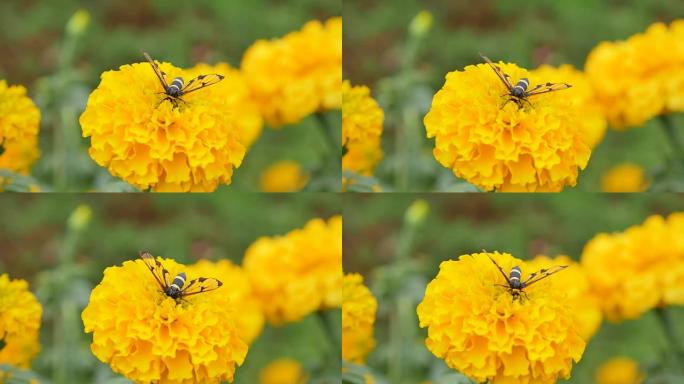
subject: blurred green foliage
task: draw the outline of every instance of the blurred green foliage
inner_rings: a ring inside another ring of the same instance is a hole
[[[442,261],[483,250],[507,252],[523,260],[542,253],[552,256],[565,254],[579,261],[584,244],[598,233],[620,231],[643,222],[651,214],[666,214],[684,210],[684,195],[670,194],[611,194],[568,193],[552,195],[490,195],[476,194],[448,195],[440,194],[344,195],[344,272],[360,272],[378,300],[378,310],[375,328],[377,347],[367,358],[367,367],[348,366],[350,374],[344,379],[352,384],[359,373],[369,369],[380,379],[378,383],[407,384],[430,380],[434,383],[468,383],[428,351],[424,344],[426,331],[418,327],[416,306],[421,301],[428,282],[436,276]],[[676,384],[684,378],[684,365],[673,360],[672,349],[655,313],[648,313],[641,318],[617,324],[604,322],[599,331],[587,345],[583,358],[573,369],[569,383],[592,383],[598,365],[619,354],[637,359],[648,372],[648,383]],[[673,317],[680,341],[684,335],[684,307],[671,307],[667,309]],[[418,198],[429,206],[429,213],[425,213],[425,208],[415,204]]]
[[[684,17],[684,9],[680,0],[639,1],[631,0],[526,1],[486,0],[475,2],[463,0],[399,0],[390,2],[378,0],[345,0],[344,5],[344,78],[355,84],[367,85],[386,113],[382,144],[385,156],[375,172],[375,180],[358,180],[359,190],[369,190],[369,184],[379,184],[387,191],[478,191],[475,187],[455,177],[450,171],[438,164],[432,155],[433,140],[428,140],[422,120],[429,109],[433,95],[442,87],[446,73],[482,61],[477,52],[483,52],[495,61],[502,60],[530,68],[545,64],[557,65],[569,63],[581,69],[590,50],[601,41],[623,39],[645,30],[651,23]],[[609,168],[622,162],[632,162],[642,166],[658,181],[653,187],[657,190],[684,191],[684,166],[672,167],[672,148],[659,120],[653,120],[643,127],[621,132],[609,130],[604,140],[593,153],[587,169],[580,173],[576,190],[600,191],[600,178]],[[409,24],[422,9],[431,12],[434,18],[431,29],[420,36],[409,33]],[[680,115],[673,118],[676,129],[684,127],[684,117]],[[684,141],[684,135],[679,134],[680,141]]]
[[[128,383],[93,356],[89,346],[92,336],[84,334],[81,313],[88,301],[92,289],[101,279],[105,268],[136,258],[140,250],[148,250],[155,255],[172,258],[182,263],[192,263],[201,258],[216,260],[226,258],[239,264],[247,247],[261,236],[279,235],[301,226],[314,217],[329,217],[341,212],[339,198],[333,194],[300,193],[295,195],[240,193],[235,192],[194,195],[80,195],[69,194],[5,196],[0,200],[0,272],[29,281],[31,291],[37,295],[43,307],[44,314],[41,329],[41,352],[31,367],[41,378],[41,383]],[[300,361],[318,384],[339,382],[339,333],[330,332],[329,327],[341,329],[340,310],[332,310],[318,316],[312,315],[301,322],[279,327],[267,327],[251,347],[245,364],[237,370],[235,384],[256,383],[260,369],[277,357],[291,357]]]
[[[341,14],[341,2],[337,0],[295,0],[285,2],[274,0],[234,1],[199,0],[195,1],[170,0],[108,1],[53,0],[49,1],[10,0],[0,2],[0,22],[3,31],[0,37],[0,78],[27,87],[30,96],[41,110],[40,160],[34,167],[30,181],[17,177],[15,190],[25,189],[26,184],[38,185],[45,191],[134,191],[133,187],[113,177],[104,169],[95,164],[87,154],[89,139],[82,138],[78,118],[84,109],[89,93],[98,85],[100,74],[125,64],[144,61],[140,50],[146,50],[155,58],[182,67],[190,67],[199,62],[215,63],[221,61],[239,67],[243,53],[255,40],[275,38],[297,29],[311,19],[324,19]],[[301,123],[276,131],[265,127],[261,136],[248,153],[242,166],[235,171],[233,185],[225,188],[254,191],[259,189],[259,173],[277,160],[296,160],[314,174],[310,190],[340,190],[339,156],[330,156],[326,133],[317,119],[312,115]],[[82,34],[66,34],[66,24],[73,14],[80,9],[90,12],[90,23]],[[324,113],[333,133],[340,130],[340,111],[332,111]]]

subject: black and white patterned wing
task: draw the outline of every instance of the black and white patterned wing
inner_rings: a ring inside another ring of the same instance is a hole
[[[209,86],[217,83],[224,79],[224,76],[219,74],[207,74],[198,76],[192,79],[183,87],[182,92],[183,94],[187,94]]]
[[[169,274],[167,270],[163,268],[163,265],[157,260],[148,252],[144,251],[140,251],[140,257],[145,263],[147,267],[150,271],[164,292],[168,289],[169,285]]]
[[[211,291],[217,289],[223,285],[223,283],[217,279],[213,278],[207,278],[201,277],[189,281],[187,285],[182,289],[181,293],[181,297],[183,297],[197,294]]]
[[[501,80],[507,88],[510,91],[513,87],[512,83],[511,85],[510,77],[506,74],[495,64],[487,57],[481,54],[480,52],[480,55],[490,66]]]
[[[523,285],[526,287],[558,272],[568,267],[568,266],[564,265],[559,266],[554,266],[549,268],[543,269],[531,274],[528,279],[523,282]]]
[[[154,71],[161,83],[164,88],[165,92],[168,88],[168,84],[166,80],[166,74],[160,69],[158,65],[149,55],[149,54],[143,51],[143,53],[145,57],[148,61],[152,67]]]
[[[530,97],[528,96],[533,96],[541,94],[567,89],[573,86],[565,83],[554,83],[546,82],[548,83],[537,85],[525,92],[525,96]]]

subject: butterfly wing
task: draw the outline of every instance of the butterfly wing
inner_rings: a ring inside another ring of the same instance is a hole
[[[501,273],[508,285],[509,282],[509,279],[505,272],[504,271],[494,259],[490,256],[489,257],[490,259]]]
[[[524,93],[526,97],[552,92],[570,88],[572,85],[564,83],[552,83],[546,82],[548,83],[538,85]]]
[[[224,76],[219,74],[204,74],[196,77],[192,79],[183,87],[182,92],[183,94],[187,94],[209,86],[217,83],[224,79]]]
[[[148,252],[144,251],[140,251],[140,257],[145,263],[147,267],[150,271],[162,289],[162,290],[166,291],[169,285],[168,278],[169,274],[167,270],[163,268],[163,265],[157,260]]]
[[[201,277],[189,281],[187,285],[182,289],[181,294],[182,297],[193,295],[210,291],[217,289],[222,286],[222,282],[214,278],[208,278]]]
[[[511,83],[507,74],[503,73],[503,71],[487,57],[483,55],[480,52],[480,56],[487,62],[504,84],[507,88],[510,91],[513,87]]]
[[[567,265],[561,265],[545,269],[541,269],[536,272],[531,274],[522,284],[526,287],[558,272],[568,267]]]
[[[143,53],[145,57],[148,61],[152,67],[156,75],[160,81],[163,86],[165,91],[168,89],[168,84],[165,79],[165,73],[160,69],[158,65],[149,55],[149,54],[143,51]]]

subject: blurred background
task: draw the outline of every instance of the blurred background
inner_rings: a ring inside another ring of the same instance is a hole
[[[418,327],[416,306],[422,299],[428,282],[436,276],[442,261],[457,258],[461,255],[489,251],[507,252],[518,258],[527,259],[542,253],[552,257],[563,253],[578,261],[586,242],[600,232],[622,231],[630,226],[640,224],[650,215],[671,213],[684,210],[684,195],[670,194],[570,194],[549,195],[484,195],[480,194],[438,195],[395,194],[389,195],[343,195],[344,231],[343,240],[345,273],[360,273],[378,301],[378,310],[375,325],[376,348],[368,356],[366,365],[381,383],[404,384],[430,381],[434,384],[471,383],[467,379],[457,374],[429,352],[425,346],[426,330]],[[639,319],[613,324],[604,321],[598,333],[589,341],[581,361],[573,367],[571,380],[558,382],[594,384],[594,375],[600,365],[616,355],[629,356],[642,364],[642,369],[648,369],[649,383],[680,383],[684,373],[684,366],[665,366],[663,356],[671,350],[657,317],[650,311]],[[684,337],[684,307],[668,307],[680,336]]]
[[[43,190],[62,191],[132,191],[133,187],[115,178],[88,157],[89,139],[82,138],[78,118],[84,109],[89,94],[99,83],[100,73],[126,64],[144,61],[141,49],[147,50],[156,60],[172,62],[175,66],[189,68],[200,62],[212,63],[225,62],[239,69],[243,53],[255,40],[276,38],[298,29],[306,22],[313,19],[323,20],[341,14],[341,0],[294,0],[286,2],[275,0],[231,1],[200,0],[191,2],[179,0],[144,0],[132,2],[121,0],[57,0],[51,1],[8,0],[0,2],[0,21],[3,31],[0,35],[0,77],[12,85],[22,84],[41,111],[40,147],[42,154],[32,171],[33,179],[19,182],[38,184]],[[241,167],[235,171],[232,187],[221,187],[242,190],[259,190],[259,174],[270,165],[280,160],[295,160],[310,172],[315,172],[311,188],[317,190],[339,190],[339,163],[334,166],[327,165],[328,140],[315,116],[310,116],[301,123],[278,130],[264,128],[261,136],[248,153]],[[67,34],[65,30],[68,20],[79,10],[86,10],[90,16],[78,34]],[[339,125],[339,111],[325,112],[327,122]]]
[[[380,185],[386,190],[411,191],[476,191],[475,187],[457,178],[447,169],[438,164],[432,155],[433,139],[428,140],[422,120],[429,109],[433,95],[442,87],[446,73],[483,61],[477,53],[481,52],[496,61],[512,62],[526,68],[534,68],[542,64],[558,65],[568,63],[579,69],[583,68],[588,52],[601,41],[623,39],[643,31],[651,24],[658,21],[668,22],[684,16],[684,9],[680,0],[641,1],[637,0],[526,1],[486,0],[475,2],[463,0],[399,0],[390,2],[379,0],[345,0],[344,5],[344,78],[356,85],[367,85],[386,113],[382,143],[385,155],[375,171],[374,179],[359,182]],[[601,176],[614,166],[624,162],[634,163],[644,168],[649,177],[662,172],[671,156],[672,147],[658,120],[654,119],[641,128],[618,132],[609,129],[603,142],[594,150],[587,169],[580,173],[576,190],[597,191],[601,189]],[[682,183],[669,180],[652,187],[664,190],[684,190]],[[674,116],[675,127],[684,128],[684,117]],[[419,18],[415,17],[422,11],[430,12]]]
[[[98,361],[90,351],[91,334],[84,334],[81,313],[88,301],[92,288],[101,281],[104,269],[137,257],[139,251],[144,250],[188,265],[202,258],[214,260],[229,259],[239,265],[247,247],[259,237],[285,234],[316,217],[327,218],[340,213],[340,200],[334,194],[313,194],[279,195],[244,193],[160,196],[123,194],[93,195],[53,194],[49,196],[5,195],[0,200],[0,273],[8,273],[11,279],[21,278],[28,281],[30,291],[36,294],[43,307],[43,320],[41,326],[41,352],[33,362],[32,369],[40,378],[40,383],[128,383],[105,364]],[[294,358],[302,364],[313,380],[331,372],[339,375],[339,363],[329,337],[319,318],[313,314],[300,322],[278,327],[267,326],[251,347],[244,365],[237,369],[235,384],[256,383],[261,369],[272,360],[282,357]],[[327,314],[339,317],[339,309]]]

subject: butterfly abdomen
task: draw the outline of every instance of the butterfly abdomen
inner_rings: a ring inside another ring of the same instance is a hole
[[[180,272],[174,279],[172,283],[168,288],[167,295],[172,296],[170,297],[176,298],[180,295],[182,287],[184,286],[186,280],[186,276],[184,272]]]
[[[529,85],[529,80],[526,78],[521,78],[517,83],[511,90],[511,94],[516,97],[523,97]]]
[[[168,95],[176,97],[181,96],[182,92],[181,91],[183,87],[184,83],[182,78],[180,77],[176,77],[169,86],[167,90]]]
[[[514,266],[511,270],[509,277],[509,284],[511,288],[518,289],[522,288],[522,284],[520,280],[521,276],[521,271],[519,266]]]

